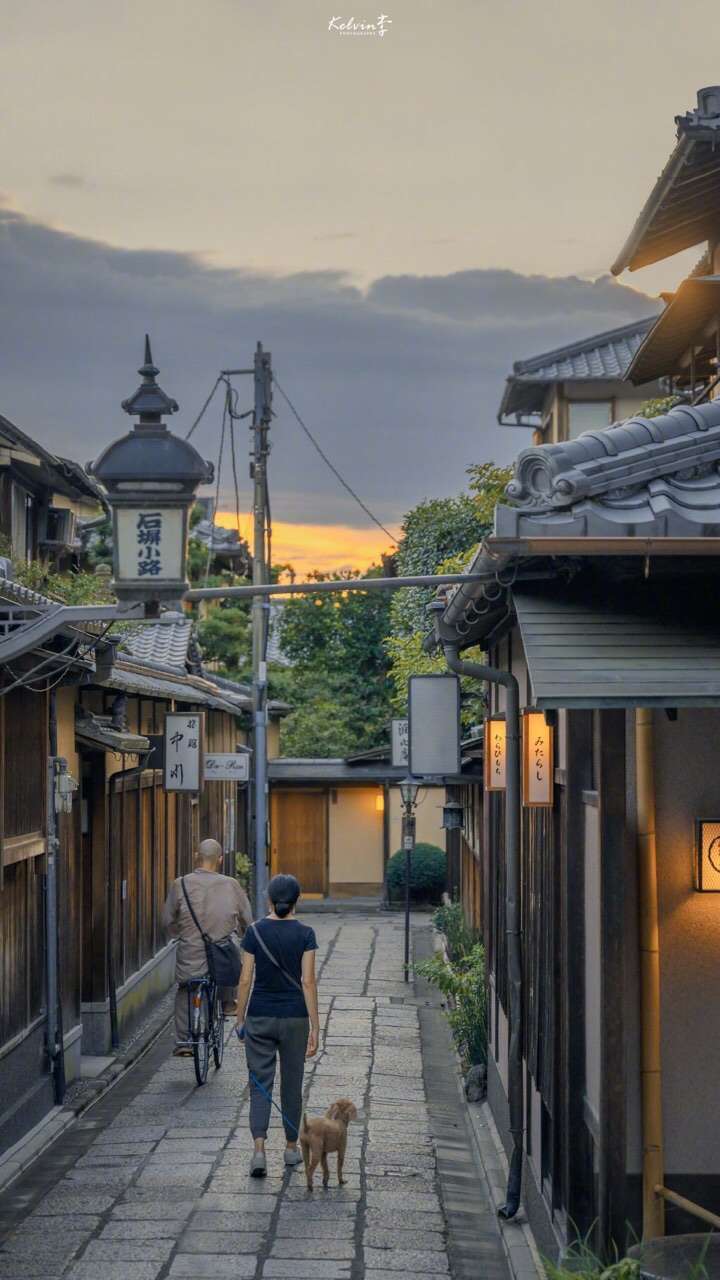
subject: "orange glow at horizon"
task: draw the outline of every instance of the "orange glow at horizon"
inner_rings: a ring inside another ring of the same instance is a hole
[[[297,573],[306,573],[312,570],[331,571],[349,567],[363,572],[372,564],[380,562],[380,557],[394,549],[393,545],[382,531],[343,525],[319,525],[278,521],[274,521],[272,529],[272,559],[274,564],[291,564]],[[227,528],[236,528],[236,515],[231,512],[218,512],[215,523]],[[250,521],[246,515],[241,522],[242,537],[251,536]]]

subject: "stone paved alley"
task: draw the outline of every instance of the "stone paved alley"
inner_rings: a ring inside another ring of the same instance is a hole
[[[446,1275],[457,1280],[506,1280],[507,1272],[500,1236],[475,1163],[445,1023],[436,1001],[400,982],[403,936],[400,917],[316,914],[308,918],[318,932],[322,1050],[306,1075],[308,1112],[319,1113],[344,1094],[356,1101],[360,1118],[350,1129],[345,1187],[338,1188],[331,1158],[331,1190],[306,1194],[302,1171],[282,1174],[282,1138],[275,1113],[269,1145],[269,1176],[262,1182],[246,1176],[252,1145],[247,1125],[247,1089],[243,1053],[229,1027],[225,1063],[202,1090],[195,1087],[191,1061],[170,1057],[171,1039],[167,1031],[140,1062],[75,1123],[36,1164],[0,1197],[0,1229],[11,1227],[0,1250],[1,1280],[66,1277],[76,1280],[157,1280],[166,1277],[235,1277],[239,1280],[398,1280]],[[430,948],[427,916],[416,921],[415,940],[421,951]]]

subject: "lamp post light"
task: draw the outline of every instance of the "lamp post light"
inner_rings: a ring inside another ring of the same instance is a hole
[[[404,979],[407,984],[410,979],[410,892],[412,855],[415,847],[416,827],[415,811],[417,793],[420,783],[409,774],[399,785],[404,808],[402,823],[402,840],[405,857],[405,933],[404,956]]]
[[[145,360],[139,371],[143,381],[134,394],[121,404],[126,413],[140,418],[131,431],[107,447],[97,460],[86,468],[106,489],[113,518],[113,590],[122,606],[143,605],[146,617],[156,616],[161,604],[177,605],[189,588],[186,576],[188,521],[199,485],[213,480],[213,468],[192,445],[169,432],[162,418],[177,411],[178,405],[157,383],[158,368],[153,363],[149,337],[145,337]]]
[[[452,799],[448,799],[443,807],[442,825],[443,829],[450,831],[457,830],[463,827],[463,805]]]

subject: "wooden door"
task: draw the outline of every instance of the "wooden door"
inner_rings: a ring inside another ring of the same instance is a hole
[[[305,896],[325,896],[327,892],[327,793],[318,791],[291,791],[273,790],[271,800],[271,874],[285,873],[297,876]]]

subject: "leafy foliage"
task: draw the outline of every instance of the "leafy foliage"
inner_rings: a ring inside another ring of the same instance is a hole
[[[549,1280],[574,1280],[579,1276],[586,1280],[640,1280],[642,1272],[640,1261],[626,1257],[618,1258],[608,1266],[594,1251],[589,1244],[589,1232],[587,1237],[583,1238],[570,1245],[564,1252],[560,1261],[556,1262],[543,1258],[543,1264]],[[694,1270],[689,1266],[688,1271],[690,1279]]]
[[[438,900],[444,890],[446,881],[446,856],[443,850],[433,844],[421,842],[415,845],[411,858],[410,896],[413,901],[430,902]],[[391,899],[404,897],[405,887],[405,852],[399,849],[389,860],[387,866],[387,880],[388,892]]]
[[[640,412],[641,416],[648,418],[653,418],[666,414],[678,404],[683,402],[683,398],[676,395],[672,395],[665,397],[648,399],[641,407]]]
[[[68,605],[113,603],[115,599],[110,589],[108,577],[83,571],[71,571],[59,573],[38,561],[27,562],[18,560],[14,565],[16,580],[22,585],[32,590]]]
[[[415,966],[416,972],[447,996],[449,1007],[447,1015],[464,1069],[487,1062],[487,1007],[485,977],[485,954],[483,945],[476,941],[469,950],[448,964],[441,952],[435,952],[431,958]]]
[[[476,940],[473,933],[466,924],[462,903],[458,901],[444,902],[436,911],[433,916],[434,927],[445,936],[447,950],[451,961],[459,959],[470,951]]]
[[[469,491],[455,498],[426,500],[406,515],[396,558],[398,575],[433,574],[439,572],[463,572],[474,555],[482,539],[492,529],[495,504],[501,499],[512,473],[512,468],[499,467],[490,462],[468,467]],[[445,671],[443,659],[429,656],[423,650],[423,641],[428,629],[426,607],[434,595],[433,589],[409,588],[396,592],[390,608],[391,631],[386,643],[393,686],[392,705],[397,714],[404,714],[407,706],[407,682],[410,675]],[[482,710],[478,703],[476,686],[472,684],[465,688],[463,722],[472,723],[481,717]]]
[[[246,853],[238,851],[235,855],[235,875],[241,885],[247,892],[250,888],[253,866],[250,858]]]
[[[389,602],[386,593],[349,591],[297,597],[284,606],[278,625],[279,643],[292,668],[286,673],[274,673],[273,696],[285,696],[294,709],[281,725],[281,747],[284,755],[303,756],[341,756],[375,746],[381,741],[391,712],[388,660],[383,643],[389,627]],[[357,571],[328,575],[316,571],[310,578],[319,581],[361,576]],[[383,572],[374,565],[365,576],[378,576]]]
[[[215,664],[230,678],[241,679],[249,675],[251,659],[251,627],[249,606],[242,602],[228,601],[219,607],[213,608],[198,626],[198,640],[206,662]]]

